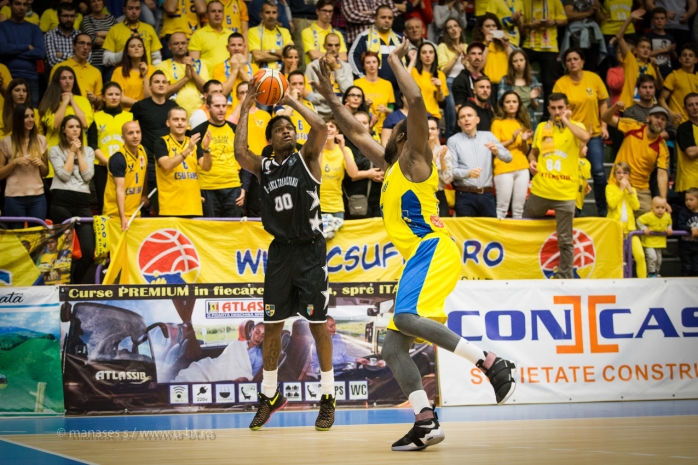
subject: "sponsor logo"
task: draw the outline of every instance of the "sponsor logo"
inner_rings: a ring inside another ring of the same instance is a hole
[[[23,302],[23,294],[16,292],[13,291],[8,294],[2,295],[0,295],[0,303],[19,303]],[[0,272],[3,271],[5,270],[0,270]]]
[[[205,319],[211,319],[242,318],[263,318],[264,306],[262,299],[233,299],[229,300],[205,301]]]
[[[676,316],[671,317],[665,308],[638,308],[637,303],[617,302],[616,295],[553,295],[551,303],[555,306],[550,309],[490,310],[457,310],[449,313],[447,325],[453,331],[470,341],[481,341],[485,339],[493,341],[570,341],[555,345],[556,354],[616,353],[620,351],[619,343],[605,343],[620,339],[647,339],[656,345],[658,338],[698,337],[698,308],[690,307],[682,309],[680,317]],[[628,316],[632,314],[645,315],[639,327],[628,327]]]
[[[430,221],[432,224],[433,225],[438,228],[444,228],[444,226],[443,222],[439,216],[437,215],[431,215],[430,217]]]
[[[308,305],[307,308],[307,312],[308,316],[313,316],[314,312],[314,305]]]
[[[145,372],[107,371],[98,371],[95,375],[95,379],[101,381],[106,380],[119,381],[121,380],[138,381],[141,383],[148,381],[150,379]]]
[[[270,304],[266,304],[265,307],[265,313],[268,317],[272,317],[274,315],[275,311],[275,306]]]
[[[196,282],[200,272],[200,264],[198,251],[191,240],[180,231],[173,229],[161,229],[150,234],[142,243],[137,254],[138,266],[144,279],[150,284],[187,284]]]
[[[574,228],[573,233],[574,259],[574,278],[590,278],[596,261],[596,253],[594,243],[591,237],[583,231]],[[545,278],[549,279],[555,276],[558,272],[559,260],[560,256],[556,231],[547,237],[542,246],[539,252],[539,261],[542,272]]]

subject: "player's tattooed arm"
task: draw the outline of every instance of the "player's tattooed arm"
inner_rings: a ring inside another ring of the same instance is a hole
[[[261,178],[262,164],[262,158],[249,150],[248,145],[248,120],[250,110],[255,103],[256,97],[259,94],[251,86],[246,97],[241,104],[240,115],[237,126],[237,130],[235,135],[234,150],[235,158],[242,168],[256,175],[259,180]]]
[[[353,142],[363,155],[367,157],[375,166],[383,170],[387,168],[384,158],[384,147],[374,140],[370,133],[363,126],[347,109],[340,101],[335,94],[330,79],[330,72],[324,59],[320,59],[319,68],[314,66],[313,70],[317,76],[317,81],[311,81],[310,83],[314,90],[324,97],[329,106],[338,126],[346,137]]]
[[[409,145],[412,149],[408,153],[409,159],[418,163],[408,163],[416,169],[422,170],[426,167],[429,171],[425,173],[412,173],[414,177],[426,179],[430,174],[433,157],[432,151],[427,147],[428,133],[427,112],[421,90],[415,81],[405,68],[402,60],[409,50],[410,42],[404,37],[403,42],[391,52],[388,58],[388,62],[395,75],[400,90],[407,100],[409,111],[406,123]]]

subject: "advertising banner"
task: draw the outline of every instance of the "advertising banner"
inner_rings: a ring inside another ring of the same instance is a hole
[[[61,317],[63,323],[63,377],[66,409],[69,414],[183,412],[244,410],[256,407],[262,378],[262,349],[264,341],[262,285],[246,284],[77,286],[60,287]],[[380,354],[393,302],[394,284],[354,284],[339,283],[331,285],[328,326],[332,339],[337,404],[342,407],[395,406],[407,401]],[[279,359],[278,377],[283,393],[289,400],[289,408],[309,408],[320,401],[319,362],[307,319],[293,318],[285,322]],[[417,344],[410,353],[420,369],[427,393],[433,399],[436,393],[435,356],[431,344]]]
[[[698,398],[698,286],[694,278],[665,279],[597,280],[592,285],[580,280],[459,282],[455,290],[447,300],[448,327],[484,350],[515,361],[518,367],[518,386],[509,403],[539,403]],[[443,350],[438,352],[441,397],[443,406],[495,403],[492,387],[481,371],[465,360]]]
[[[264,230],[260,222],[229,223],[214,221],[163,218],[159,219],[136,219],[123,237],[118,219],[109,219],[107,229],[112,261],[104,283],[145,284],[230,283],[263,282],[270,236]],[[539,279],[555,276],[559,257],[554,220],[504,220],[481,218],[448,218],[443,220],[462,253],[462,278],[467,279]],[[381,218],[347,222],[327,244],[328,271],[331,282],[377,282],[396,281],[401,273],[403,260],[387,236]],[[622,278],[622,233],[618,222],[606,219],[575,219],[575,275],[581,278]]]
[[[13,414],[28,415],[63,414],[63,389],[61,379],[60,350],[60,331],[58,287],[28,287],[0,288],[0,416]]]
[[[25,286],[66,284],[70,283],[70,272],[72,260],[73,228],[72,224],[54,226],[50,229],[39,227],[11,230],[0,229],[0,287],[7,286]]]

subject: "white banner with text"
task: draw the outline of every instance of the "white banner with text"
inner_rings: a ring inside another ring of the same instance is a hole
[[[445,303],[449,328],[479,347],[516,362],[518,388],[508,403],[536,403],[698,398],[698,281],[694,278],[667,279],[595,280],[591,283],[584,280],[460,281]],[[444,350],[439,350],[437,357],[442,406],[494,404],[494,395],[491,385],[483,373],[469,362]]]

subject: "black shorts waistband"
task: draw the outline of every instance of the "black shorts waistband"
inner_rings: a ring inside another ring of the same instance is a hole
[[[293,239],[273,238],[273,242],[280,244],[297,245],[303,245],[312,244],[324,237],[323,235],[317,235],[312,238],[306,239]]]

